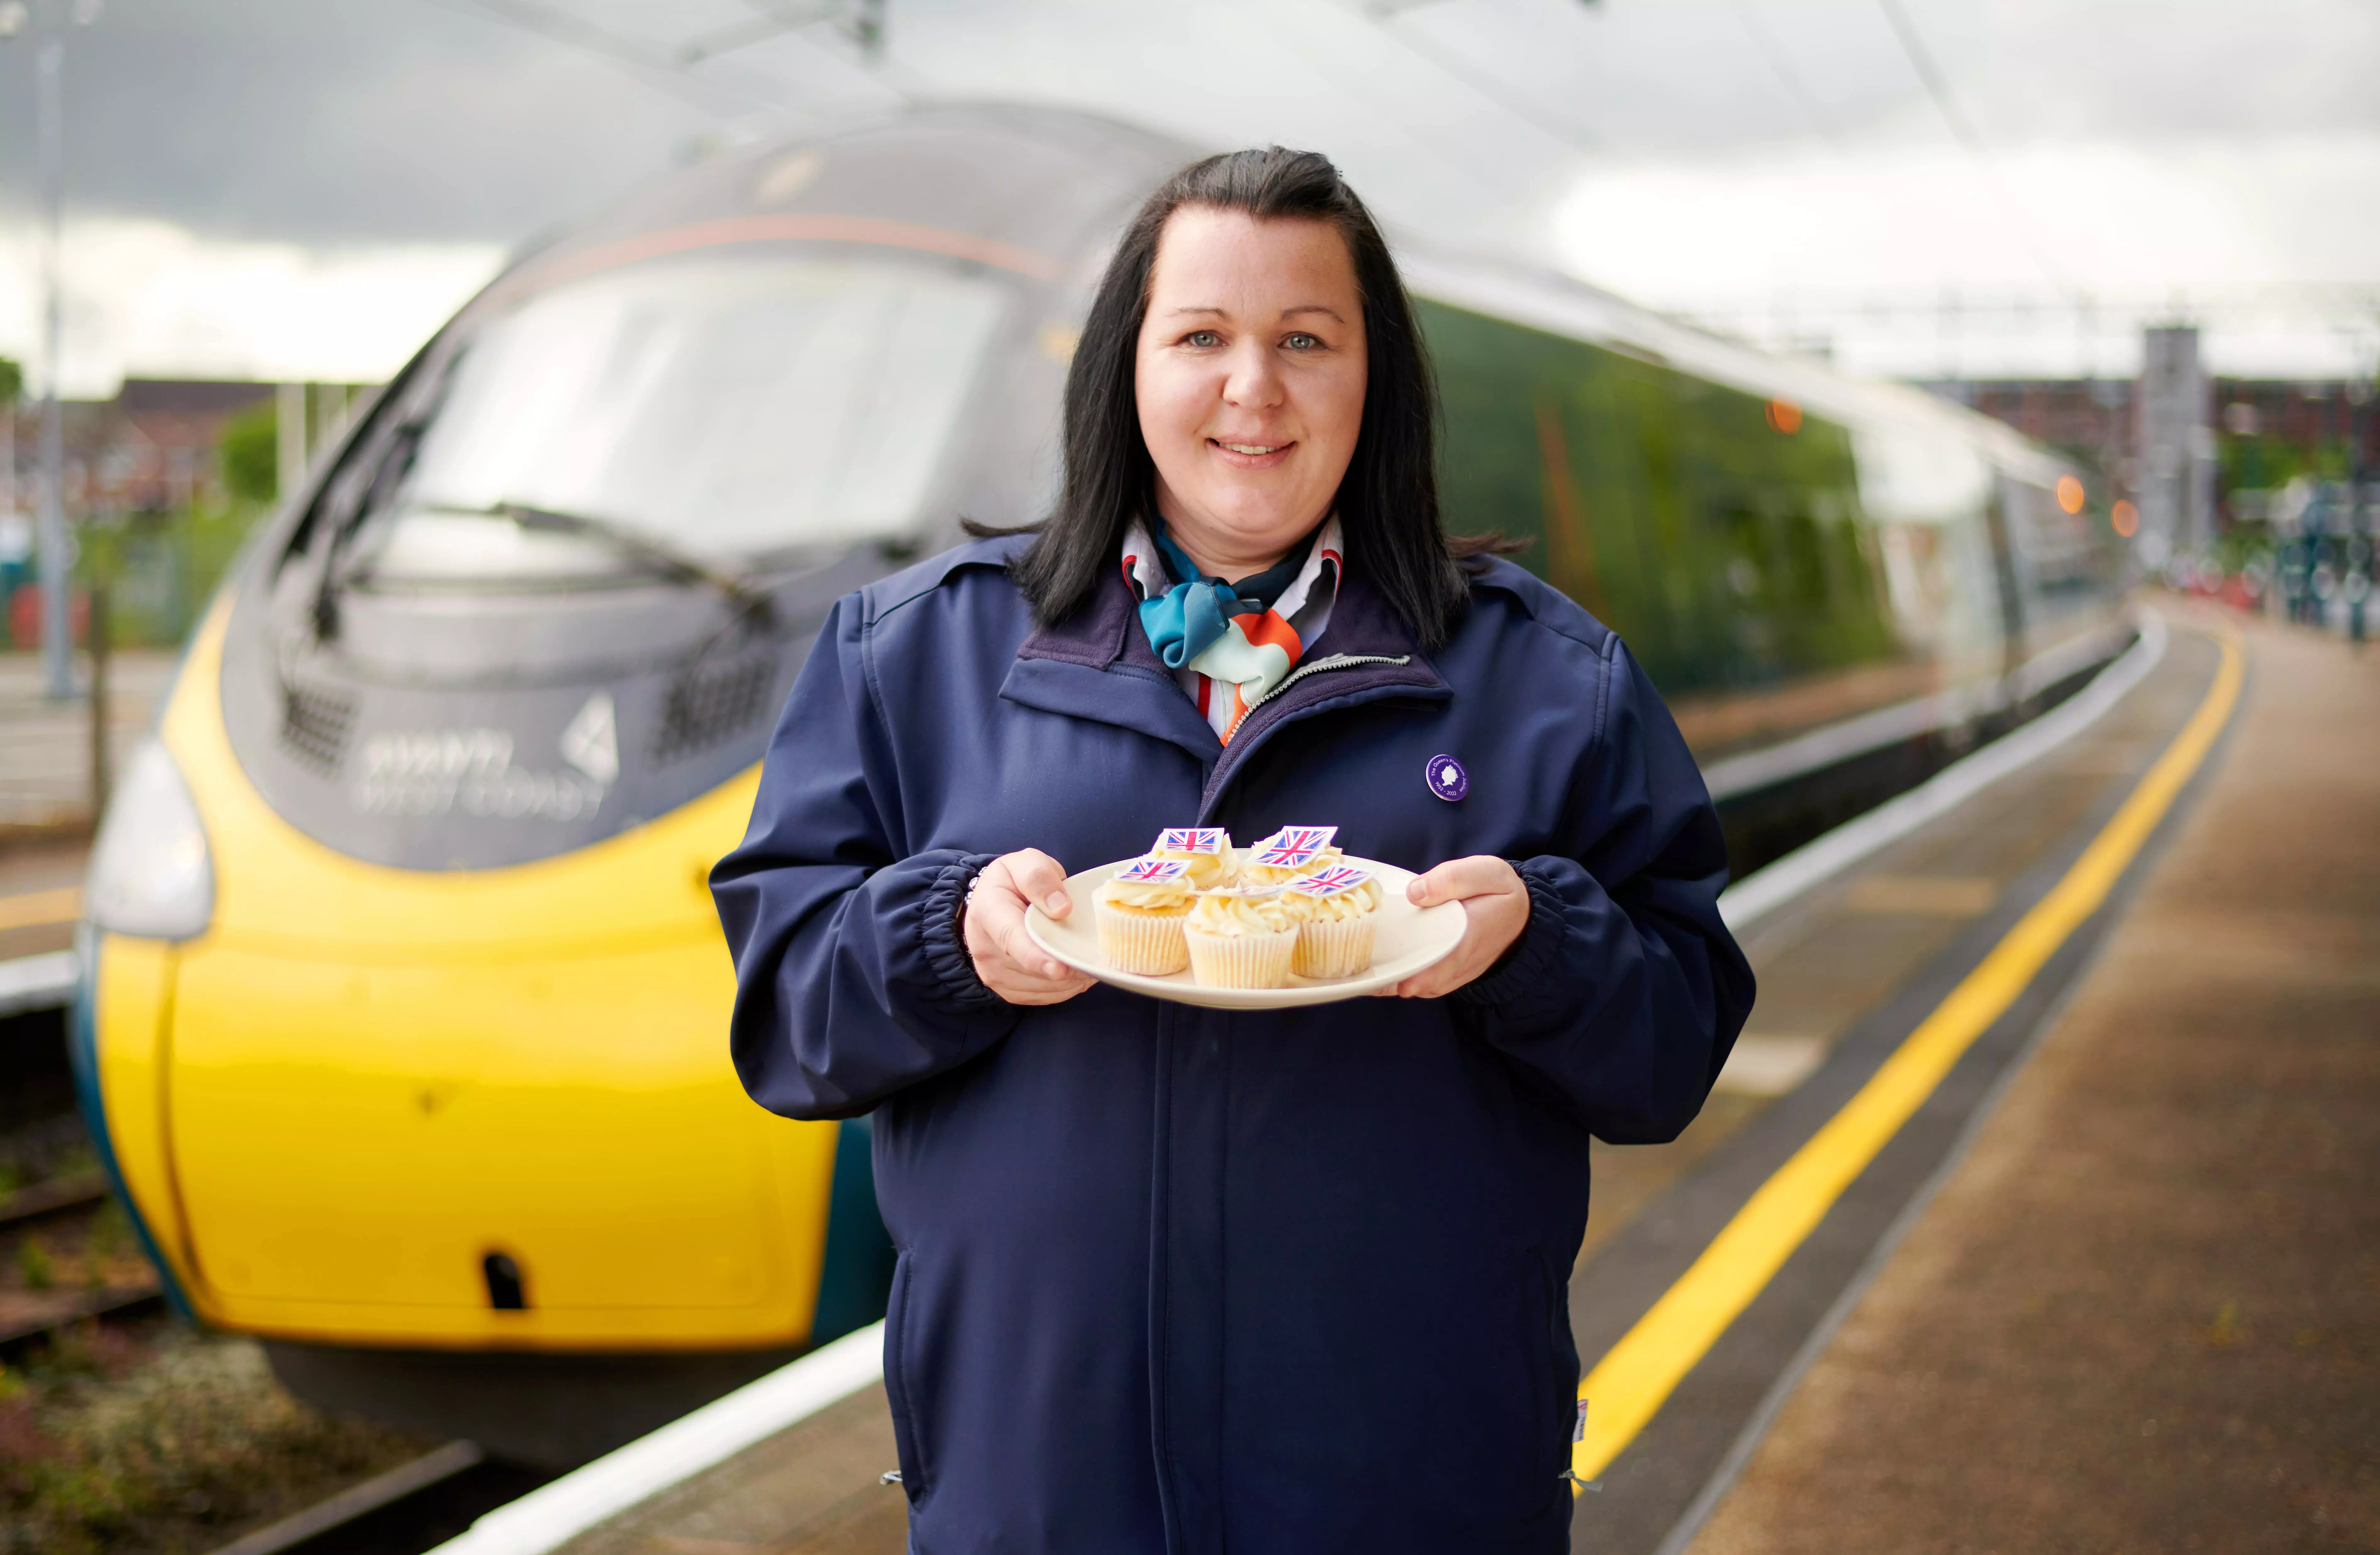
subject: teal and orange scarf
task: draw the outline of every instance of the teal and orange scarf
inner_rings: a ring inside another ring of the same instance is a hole
[[[1139,596],[1139,615],[1152,647],[1226,745],[1248,711],[1287,678],[1305,651],[1325,629],[1344,565],[1341,534],[1335,514],[1280,565],[1235,583],[1203,575],[1154,518],[1128,529],[1122,558],[1124,576]]]

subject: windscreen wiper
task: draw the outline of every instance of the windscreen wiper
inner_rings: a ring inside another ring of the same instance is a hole
[[[722,567],[630,525],[593,516],[512,502],[502,502],[484,506],[433,503],[422,504],[431,511],[468,516],[505,517],[523,529],[592,537],[606,541],[620,551],[653,565],[673,577],[712,587],[738,606],[740,613],[766,623],[773,613],[770,597],[748,575]]]

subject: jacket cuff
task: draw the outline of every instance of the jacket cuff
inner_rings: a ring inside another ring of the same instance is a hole
[[[1560,984],[1560,954],[1566,929],[1564,904],[1548,874],[1531,862],[1513,860],[1512,865],[1530,894],[1530,920],[1511,947],[1487,972],[1447,995],[1451,1000],[1509,1018],[1522,1018]]]
[[[970,882],[996,856],[965,855],[937,869],[928,888],[918,921],[920,956],[933,976],[935,987],[949,1006],[962,1014],[1000,1007],[1005,1003],[978,978],[962,938],[961,917]]]

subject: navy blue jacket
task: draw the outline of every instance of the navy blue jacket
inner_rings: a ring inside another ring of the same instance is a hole
[[[1222,746],[1150,651],[1120,574],[1075,621],[1038,633],[1002,565],[1018,541],[967,545],[839,601],[773,734],[747,837],[711,876],[739,978],[732,1054],[753,1098],[789,1117],[843,1119],[872,1110],[877,1196],[898,1254],[884,1366],[916,1550],[1195,1555],[1566,1550],[1577,1364],[1564,1294],[1588,1215],[1589,1141],[1667,1141],[1695,1115],[1753,1002],[1753,978],[1715,906],[1726,873],[1721,836],[1697,770],[1658,697],[1616,638],[1565,598],[1508,563],[1486,565],[1454,640],[1429,657],[1355,569],[1302,672]],[[1496,969],[1444,1000],[1360,999],[1297,1012],[1232,1014],[1158,1002],[1103,986],[1044,1009],[1008,1006],[978,980],[956,931],[966,881],[996,855],[1037,845],[1072,870],[1142,852],[1162,825],[1222,824],[1245,843],[1287,823],[1335,824],[1346,850],[1415,869],[1475,853],[1514,860],[1533,899],[1529,927]],[[1468,769],[1468,795],[1442,800],[1424,774],[1441,753]]]

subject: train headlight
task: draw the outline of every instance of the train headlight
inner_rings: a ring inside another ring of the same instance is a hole
[[[142,938],[185,940],[204,932],[211,918],[213,891],[212,865],[202,823],[186,784],[164,746],[152,738],[134,754],[112,799],[96,843],[86,893],[90,917],[102,929]]]

